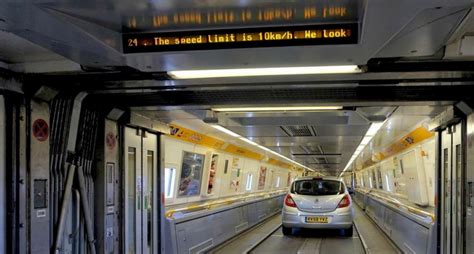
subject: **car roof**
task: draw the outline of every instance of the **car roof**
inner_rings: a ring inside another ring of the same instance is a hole
[[[316,179],[329,180],[342,182],[342,179],[336,177],[328,176],[304,176],[302,177],[298,177],[293,181],[306,180]]]

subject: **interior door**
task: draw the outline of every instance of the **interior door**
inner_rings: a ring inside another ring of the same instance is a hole
[[[157,190],[159,190],[157,182],[157,135],[141,130],[126,127],[125,130],[124,148],[125,160],[125,247],[126,253],[153,253],[155,246],[158,246],[156,241],[157,227],[157,210],[155,206],[157,198]]]
[[[442,219],[441,224],[441,247],[442,253],[463,253],[464,249],[463,214],[464,205],[463,198],[463,174],[462,129],[462,124],[460,123],[444,130],[441,134],[441,168],[442,186],[441,215]]]
[[[463,157],[462,134],[463,128],[461,123],[455,126],[452,129],[453,146],[452,147],[453,156],[452,163],[452,180],[453,182],[452,187],[453,201],[452,212],[454,216],[452,220],[453,228],[452,249],[451,253],[464,253],[464,243],[463,239],[464,235],[463,228],[464,219],[463,214],[464,209],[463,194],[463,188],[464,188],[462,180],[464,178],[463,165]]]
[[[465,243],[465,253],[474,253],[474,241],[468,239],[474,239],[474,215],[473,211],[474,201],[474,113],[468,116],[466,127],[466,150],[465,157],[466,166],[465,164],[466,172],[466,191],[464,195],[466,203],[465,222],[465,235],[464,239],[466,239]]]

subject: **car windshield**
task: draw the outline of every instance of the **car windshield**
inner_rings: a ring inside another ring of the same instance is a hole
[[[337,181],[330,180],[314,179],[304,180],[296,181],[293,186],[292,192],[302,195],[311,195],[315,196],[324,195],[336,195],[340,194],[344,192],[344,187],[341,182]]]

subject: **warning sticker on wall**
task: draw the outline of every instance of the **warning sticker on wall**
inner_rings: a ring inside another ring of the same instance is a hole
[[[116,143],[116,139],[114,133],[110,132],[108,134],[107,132],[106,139],[106,143],[107,147],[111,150],[115,148]]]
[[[38,119],[33,122],[32,129],[33,135],[38,141],[42,142],[47,140],[49,136],[49,128],[48,124],[45,120],[41,119]]]
[[[42,209],[44,210],[40,210],[36,211],[36,216],[37,218],[46,217],[46,210]]]

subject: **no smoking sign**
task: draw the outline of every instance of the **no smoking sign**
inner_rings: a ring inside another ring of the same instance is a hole
[[[115,147],[116,143],[116,139],[114,133],[110,132],[106,135],[106,143],[107,147],[111,150]]]
[[[38,141],[42,142],[47,140],[49,136],[49,127],[47,122],[43,119],[39,119],[35,120],[32,126],[32,129],[33,135]]]

